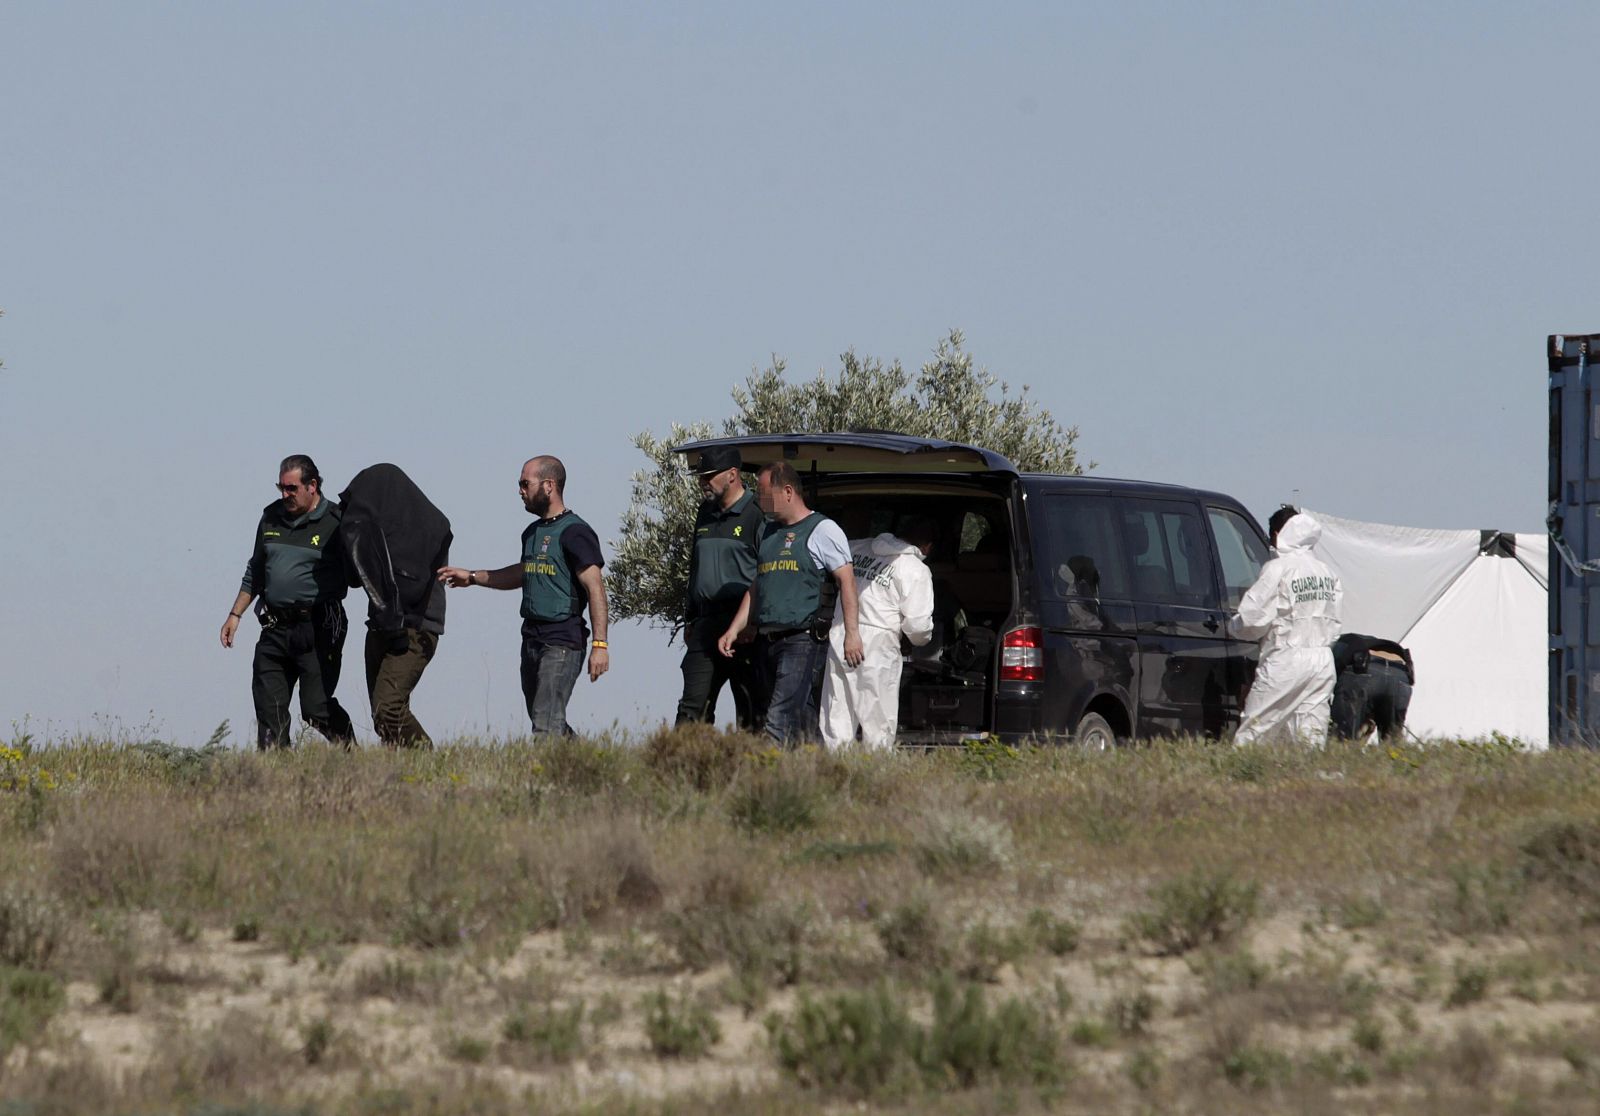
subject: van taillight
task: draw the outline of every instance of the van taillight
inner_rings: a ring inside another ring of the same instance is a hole
[[[1007,632],[1003,638],[1000,675],[1001,680],[1026,681],[1037,681],[1043,679],[1043,629],[1036,627],[1021,627]]]

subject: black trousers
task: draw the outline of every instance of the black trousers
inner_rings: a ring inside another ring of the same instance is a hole
[[[333,601],[300,610],[274,610],[266,607],[258,611],[263,627],[254,652],[252,686],[258,734],[258,748],[290,747],[292,741],[289,705],[294,688],[299,685],[301,718],[332,741],[349,747],[354,745],[353,725],[349,716],[334,697],[341,669],[342,651],[347,629],[346,613],[341,602]]]
[[[699,620],[685,629],[685,652],[682,660],[683,692],[677,711],[675,724],[700,722],[716,723],[716,701],[725,683],[733,694],[737,726],[748,733],[761,731],[764,702],[760,660],[754,642],[738,644],[732,657],[723,657],[715,643],[731,622],[732,616]]]
[[[1355,739],[1366,722],[1371,721],[1383,738],[1403,732],[1412,689],[1404,666],[1370,655],[1366,672],[1359,672],[1352,667],[1339,674],[1333,695],[1331,717],[1334,734],[1340,738]]]

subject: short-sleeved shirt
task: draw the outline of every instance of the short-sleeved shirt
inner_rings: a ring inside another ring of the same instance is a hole
[[[579,600],[587,600],[587,591],[578,581],[578,575],[590,567],[605,567],[597,534],[587,523],[578,521],[561,532],[560,543],[567,568],[571,571],[574,591]],[[584,613],[580,612],[560,621],[542,622],[524,618],[522,629],[524,638],[541,644],[582,649],[586,646],[589,632]]]
[[[848,540],[842,528],[833,519],[825,518],[812,532],[807,541],[807,550],[819,570],[832,571],[851,564],[853,559]]]

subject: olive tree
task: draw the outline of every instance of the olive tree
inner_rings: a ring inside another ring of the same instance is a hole
[[[708,437],[797,432],[888,431],[973,444],[1001,453],[1024,471],[1081,473],[1075,450],[1076,427],[1064,427],[1029,398],[1027,386],[1015,392],[972,360],[960,331],[952,331],[913,377],[897,360],[889,364],[846,351],[839,374],[794,383],[787,378],[785,361],[778,358],[731,391],[735,412],[717,428],[712,423],[674,424],[664,439],[647,430],[632,439],[649,463],[632,475],[630,504],[622,519],[607,580],[613,617],[645,619],[675,631],[681,626],[696,510],[701,499],[698,485],[673,447]]]

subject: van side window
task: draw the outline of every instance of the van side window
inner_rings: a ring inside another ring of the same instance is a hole
[[[1123,505],[1124,530],[1132,566],[1134,597],[1139,600],[1196,607],[1217,607],[1209,543],[1197,510],[1184,504],[1145,500],[1126,500]]]
[[[987,517],[978,513],[969,511],[963,517],[959,538],[958,552],[962,554],[987,551],[996,547],[999,541],[994,525]]]
[[[1218,508],[1208,508],[1208,516],[1215,539],[1226,592],[1226,608],[1237,608],[1244,594],[1255,581],[1261,568],[1268,559],[1268,551],[1250,525],[1234,511]]]
[[[1038,523],[1042,531],[1044,561],[1040,564],[1046,590],[1058,598],[1081,597],[1127,600],[1129,596],[1127,566],[1117,522],[1117,504],[1105,496],[1077,496],[1046,494],[1039,502]]]

